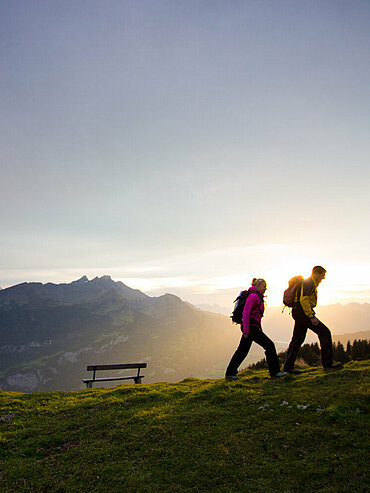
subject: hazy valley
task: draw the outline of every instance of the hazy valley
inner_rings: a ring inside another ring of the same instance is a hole
[[[89,280],[85,276],[69,284],[59,284],[23,283],[0,291],[0,388],[4,390],[30,391],[74,390],[83,388],[82,379],[87,376],[86,365],[91,364],[134,362],[148,362],[144,382],[177,381],[187,377],[214,378],[223,376],[225,367],[239,340],[240,332],[227,316],[201,310],[169,293],[159,297],[150,297],[106,276]],[[344,342],[351,338],[369,338],[366,321],[370,312],[370,305],[351,304],[322,307],[317,312],[332,330],[335,339]],[[275,341],[278,349],[284,349],[291,335],[292,321],[287,310],[282,314],[280,308],[267,307],[263,330]],[[255,362],[263,356],[263,350],[254,344],[245,365]],[[316,340],[313,334],[306,341]]]

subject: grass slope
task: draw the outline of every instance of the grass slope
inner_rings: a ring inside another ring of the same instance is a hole
[[[224,492],[368,492],[369,472],[367,465],[367,395],[370,361],[349,363],[344,370],[327,372],[313,367],[298,377],[288,377],[283,381],[269,380],[265,371],[245,371],[238,382],[187,379],[176,384],[162,383],[138,386],[126,385],[114,388],[65,393],[40,393],[28,394],[0,392],[0,492],[7,492]]]

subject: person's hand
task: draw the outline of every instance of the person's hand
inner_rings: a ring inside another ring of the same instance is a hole
[[[243,338],[245,338],[245,339],[249,337],[249,333],[243,333]]]
[[[315,317],[311,318],[311,321],[312,325],[317,326],[319,324],[319,320]]]

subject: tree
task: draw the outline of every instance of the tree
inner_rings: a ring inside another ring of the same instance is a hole
[[[298,353],[298,357],[304,360],[308,365],[312,366],[319,365],[320,363],[320,349],[317,343],[312,343],[314,344],[304,344],[301,348]]]
[[[346,348],[346,353],[349,361],[350,360],[352,359],[352,346],[350,341],[348,340]]]
[[[367,340],[354,340],[353,345],[348,340],[345,351],[343,344],[339,341],[337,344],[333,342],[333,355],[335,360],[345,363],[351,360],[357,360],[370,359],[370,342]],[[310,366],[318,366],[321,362],[321,350],[317,342],[310,344],[305,344],[299,349],[298,357]],[[266,359],[262,359],[262,360],[248,367],[252,369],[267,369],[267,364]],[[278,352],[278,357],[280,364],[283,364],[286,358],[287,351]]]
[[[344,363],[348,362],[350,360],[349,359],[344,349],[344,347],[340,341],[336,344],[334,342],[333,347],[333,354],[334,360]]]
[[[353,344],[352,351],[352,359],[355,360],[359,360],[366,359],[370,357],[370,351],[369,342],[366,340],[355,340]]]

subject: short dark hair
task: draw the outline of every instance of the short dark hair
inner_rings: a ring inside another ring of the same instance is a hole
[[[312,274],[317,274],[322,275],[326,273],[326,269],[321,266],[314,266],[312,270]]]

